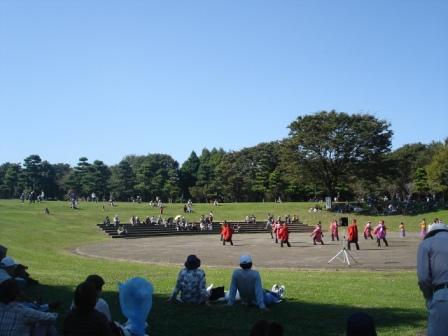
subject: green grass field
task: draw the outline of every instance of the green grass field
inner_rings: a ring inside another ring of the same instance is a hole
[[[273,307],[270,312],[262,313],[255,308],[229,307],[222,305],[205,306],[171,305],[165,303],[172,288],[181,265],[177,267],[92,259],[75,255],[70,252],[74,247],[110,239],[95,227],[107,215],[112,218],[117,213],[124,223],[133,215],[144,217],[158,214],[158,209],[150,207],[146,204],[120,203],[114,209],[103,203],[81,203],[78,210],[71,210],[66,202],[46,202],[39,204],[22,204],[16,200],[1,200],[0,205],[0,244],[9,247],[8,254],[29,267],[29,271],[42,285],[32,289],[32,295],[41,296],[46,300],[62,300],[64,304],[60,312],[67,311],[74,287],[90,273],[100,274],[106,281],[104,297],[111,303],[114,319],[124,323],[118,304],[117,283],[135,276],[145,277],[153,283],[155,290],[153,307],[149,319],[149,334],[154,335],[248,335],[251,325],[257,320],[263,318],[279,321],[285,326],[286,335],[344,335],[345,318],[353,311],[362,310],[368,312],[375,318],[379,335],[417,335],[426,328],[426,312],[422,297],[418,289],[415,272],[404,271],[382,272],[346,270],[342,271],[283,270],[259,269],[265,284],[280,283],[286,286],[287,301]],[[189,220],[197,220],[200,215],[213,211],[216,220],[243,220],[247,214],[253,214],[260,220],[264,220],[269,211],[276,216],[297,214],[304,223],[312,225],[321,220],[325,230],[331,218],[342,215],[323,212],[309,214],[308,210],[314,203],[235,203],[216,206],[205,204],[194,205],[194,213],[187,215]],[[434,217],[447,219],[447,210],[416,216],[390,216],[384,218],[389,229],[397,231],[400,221],[404,222],[408,231],[418,231],[418,224],[424,216],[430,223]],[[232,270],[204,266],[208,282],[228,287]],[[183,204],[168,204],[163,216],[174,216],[182,213]],[[357,216],[361,226],[369,219],[376,223],[380,217]],[[44,207],[49,207],[50,215],[44,215]]]

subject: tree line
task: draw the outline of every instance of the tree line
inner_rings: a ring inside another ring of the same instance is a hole
[[[448,189],[448,141],[425,144],[418,143],[405,145],[393,151],[391,147],[392,132],[390,123],[368,114],[350,114],[333,111],[322,111],[311,115],[300,116],[289,125],[289,134],[287,138],[236,151],[225,151],[221,149],[203,149],[199,156],[193,151],[185,162],[181,165],[168,154],[128,155],[115,165],[108,166],[101,160],[90,161],[82,156],[74,167],[64,163],[51,164],[36,154],[26,157],[22,164],[6,162],[0,166],[0,198],[17,198],[23,193],[44,191],[47,198],[63,200],[73,191],[80,197],[87,197],[93,192],[100,199],[128,200],[139,195],[146,202],[158,197],[165,201],[184,202],[188,199],[198,202],[208,202],[214,200],[229,202],[282,200],[287,201],[299,201],[333,196],[345,200],[365,198],[371,195],[387,195],[398,198],[421,197],[432,195],[446,196]]]

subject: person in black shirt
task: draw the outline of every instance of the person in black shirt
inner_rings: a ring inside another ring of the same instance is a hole
[[[95,309],[95,305],[98,299],[96,288],[92,282],[83,282],[77,286],[74,296],[74,300],[75,308],[68,313],[63,323],[63,335],[92,336],[113,336],[112,331],[106,317]]]

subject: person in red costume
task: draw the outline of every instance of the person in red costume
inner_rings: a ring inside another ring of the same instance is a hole
[[[324,244],[322,237],[323,239],[323,233],[322,231],[320,221],[319,224],[318,223],[310,236],[313,238],[313,244],[316,245],[316,242],[320,242],[323,246]]]
[[[348,226],[347,231],[348,236],[347,241],[347,247],[349,251],[351,248],[351,243],[355,243],[357,251],[358,249],[359,251],[358,237],[358,233],[357,220],[355,219],[353,219],[351,224]]]
[[[230,243],[233,247],[232,235],[233,237],[233,228],[225,221],[224,220],[223,233],[222,231],[223,239],[223,244],[224,246],[226,242],[230,242]]]
[[[288,247],[292,247],[291,246],[289,242],[289,229],[286,223],[283,223],[279,231],[279,236],[281,240],[281,245],[279,246],[283,247],[283,243],[284,245],[286,243]]]

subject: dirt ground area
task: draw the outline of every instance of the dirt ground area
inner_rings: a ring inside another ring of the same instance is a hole
[[[208,267],[234,267],[238,266],[240,254],[248,254],[252,256],[254,265],[258,268],[282,268],[331,269],[345,269],[349,267],[339,257],[329,264],[329,260],[342,250],[342,242],[332,242],[327,236],[323,238],[325,245],[314,245],[309,235],[304,233],[293,233],[290,238],[291,247],[281,247],[272,240],[268,234],[234,234],[234,246],[227,245],[223,246],[218,235],[198,235],[159,237],[132,239],[115,239],[97,244],[81,246],[75,249],[74,253],[88,257],[162,264],[181,266],[189,254],[196,254],[201,260],[202,265]],[[398,237],[398,233],[393,232],[387,237],[390,247],[385,247],[383,241],[381,247],[377,247],[376,240],[366,240],[362,238],[359,242],[360,250],[356,250],[353,244],[350,253],[355,261],[351,260],[351,269],[385,270],[416,269],[416,255],[419,239],[418,234],[411,234],[404,238]]]

